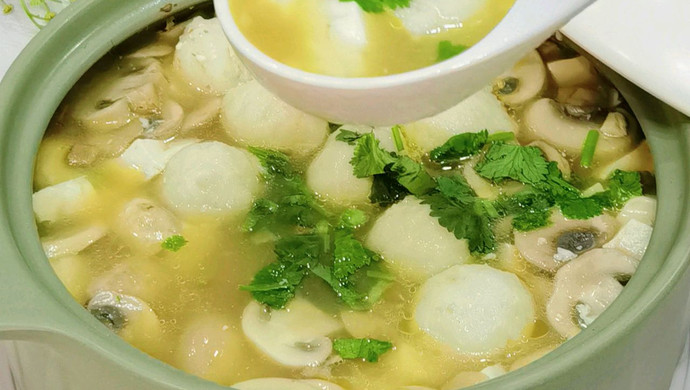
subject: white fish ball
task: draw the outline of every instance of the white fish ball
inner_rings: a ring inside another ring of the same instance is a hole
[[[221,110],[222,120],[227,133],[234,139],[241,144],[278,150],[287,153],[302,155],[307,155],[312,153],[320,147],[326,139],[328,134],[328,122],[324,120],[303,112],[287,104],[272,94],[256,81],[252,81],[230,90],[223,99]]]
[[[251,75],[241,62],[232,48],[222,30],[220,23],[216,18],[208,19],[196,17],[187,25],[176,46],[174,58],[174,66],[192,86],[204,92],[218,95],[222,95],[232,87],[252,79]]]
[[[441,342],[464,354],[488,354],[505,347],[510,340],[517,340],[531,329],[535,315],[533,299],[528,290],[514,274],[498,270],[486,265],[458,265],[444,271],[426,281],[420,289],[415,315],[415,319],[422,330]]]
[[[402,201],[392,206],[381,215],[375,222],[366,239],[366,245],[371,249],[381,254],[386,262],[411,279],[422,280],[438,273],[454,265],[462,264],[468,261],[471,257],[466,240],[458,240],[453,234],[439,224],[438,220],[430,215],[430,206],[423,204],[415,197],[409,196]]]
[[[335,139],[337,132],[330,136],[324,147],[314,159],[307,169],[306,180],[310,189],[326,200],[341,205],[347,205],[367,203],[372,184],[372,178],[358,178],[354,175],[353,168],[350,162],[354,152],[354,146]]]
[[[246,151],[215,141],[210,141],[187,146],[172,157],[168,163],[163,174],[162,192],[169,205],[179,212],[192,214],[196,213],[211,214],[237,215],[249,209],[255,196],[261,191],[260,170],[258,160]]]

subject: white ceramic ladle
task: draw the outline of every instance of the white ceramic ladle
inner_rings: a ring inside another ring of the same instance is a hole
[[[536,47],[594,0],[517,0],[503,20],[484,38],[474,46],[452,59],[420,69],[390,76],[355,78],[334,77],[306,72],[283,64],[264,54],[246,39],[235,23],[230,11],[228,0],[213,0],[217,15],[229,40],[245,64],[263,85],[286,102],[300,109],[337,123],[355,123],[373,125],[389,125],[408,122],[433,115],[449,108],[491,82],[497,76],[508,69],[526,53]]]

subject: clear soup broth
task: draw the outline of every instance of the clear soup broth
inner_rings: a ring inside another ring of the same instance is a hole
[[[490,85],[447,112],[417,122],[377,128],[350,124],[332,124],[294,109],[270,94],[243,68],[227,42],[216,19],[196,17],[138,37],[99,62],[75,86],[56,113],[41,144],[36,161],[33,198],[38,230],[48,259],[70,294],[102,323],[137,348],[186,372],[239,389],[425,389],[448,390],[469,386],[515,370],[544,355],[589,326],[621,292],[642,257],[653,226],[656,203],[652,159],[644,137],[621,96],[584,57],[556,39],[550,39]]]

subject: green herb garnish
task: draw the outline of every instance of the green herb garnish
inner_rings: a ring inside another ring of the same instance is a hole
[[[469,247],[472,252],[483,254],[492,252],[495,248],[495,238],[491,226],[492,220],[499,216],[497,212],[490,202],[478,198],[462,176],[438,177],[438,190],[422,198],[424,203],[431,207],[431,216],[438,218],[440,224],[455,235],[459,239],[467,239]]]
[[[450,41],[446,40],[442,40],[444,41],[439,42],[438,47],[437,62],[441,62],[449,59],[463,52],[470,47],[460,44],[455,45]]]
[[[599,131],[595,130],[590,130],[587,134],[586,138],[583,144],[581,155],[580,163],[581,167],[587,168],[591,166],[595,153],[596,147],[599,137]]]
[[[377,362],[380,356],[393,348],[392,343],[373,339],[355,339],[343,338],[333,340],[333,348],[338,355],[345,359],[363,359],[369,362]]]
[[[173,252],[179,251],[182,247],[186,245],[188,241],[184,237],[180,235],[175,235],[168,237],[161,243],[161,247],[166,250]]]
[[[346,2],[355,1],[365,12],[374,13],[381,13],[387,9],[394,10],[398,8],[407,8],[410,4],[410,0],[339,0],[342,2]]]
[[[404,144],[402,136],[401,126],[397,125],[391,128],[392,136],[393,139],[395,144],[396,150],[399,152],[404,150]]]

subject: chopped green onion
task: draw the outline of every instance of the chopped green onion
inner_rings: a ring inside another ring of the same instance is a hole
[[[495,132],[497,133],[490,134],[488,138],[489,143],[490,142],[500,142],[511,141],[515,138],[515,134],[512,132]]]
[[[391,128],[393,140],[394,140],[396,149],[398,152],[403,150],[404,149],[404,145],[401,132],[401,126],[397,125]]]
[[[587,168],[591,166],[594,157],[595,151],[599,136],[598,130],[590,130],[587,135],[585,140],[583,144],[580,163],[581,167]]]

